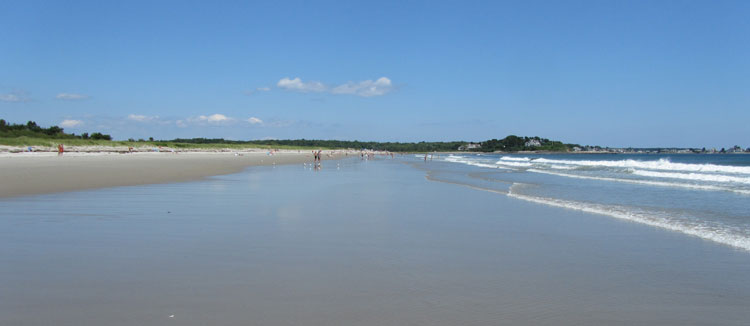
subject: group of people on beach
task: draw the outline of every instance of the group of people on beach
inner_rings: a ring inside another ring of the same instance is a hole
[[[362,160],[368,159],[366,160],[371,160],[375,158],[375,153],[370,151],[365,152],[366,151],[361,152],[360,155]]]
[[[321,162],[322,158],[322,150],[318,150],[317,153],[314,149],[312,152],[314,157],[314,163],[318,164]]]

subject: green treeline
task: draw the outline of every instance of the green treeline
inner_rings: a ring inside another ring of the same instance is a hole
[[[472,147],[465,149],[467,142],[462,141],[448,142],[425,142],[411,143],[389,142],[371,142],[328,140],[309,140],[305,139],[291,140],[262,140],[240,141],[227,140],[220,138],[206,139],[208,138],[174,139],[166,142],[194,144],[229,144],[250,145],[279,146],[334,148],[368,149],[398,152],[425,152],[440,151],[445,152],[462,150],[487,152],[502,151],[506,152],[525,151],[543,151],[566,152],[576,145],[569,144],[538,137],[520,137],[512,135],[500,140],[494,139],[479,143],[480,147]]]
[[[4,119],[0,119],[0,137],[6,138],[25,137],[51,139],[82,139],[105,140],[112,140],[111,136],[97,132],[91,134],[85,133],[78,135],[65,133],[63,128],[56,126],[45,128],[39,126],[33,121],[29,121],[25,124],[9,124]]]
[[[293,147],[339,149],[366,149],[396,152],[426,152],[475,151],[488,152],[501,151],[505,152],[526,151],[545,151],[566,152],[577,145],[569,144],[538,137],[522,137],[511,135],[502,139],[493,139],[478,143],[470,143],[462,141],[444,142],[385,142],[299,139],[293,140],[252,140],[246,141],[226,140],[222,138],[199,138],[164,140],[155,141],[151,136],[148,142],[161,146],[188,147],[204,144],[209,145],[222,145],[274,147]],[[29,121],[25,124],[10,124],[0,118],[0,138],[15,138],[24,137],[40,139],[79,139],[112,141],[112,136],[96,132],[91,134],[85,133],[79,135],[65,133],[63,129],[57,126],[46,128],[40,127],[33,121]],[[129,142],[136,142],[133,138]],[[141,138],[138,142],[145,142]]]
[[[240,141],[227,140],[219,138],[213,139],[200,138],[182,139],[178,138],[167,142],[198,144],[229,144],[250,145],[279,146],[312,147],[339,149],[351,148],[352,149],[369,149],[382,151],[401,152],[420,152],[443,151],[456,151],[467,142],[458,141],[454,142],[424,142],[412,143],[390,142],[370,142],[352,141],[330,140],[310,140],[306,139],[288,140],[262,140]]]
[[[565,144],[559,141],[552,141],[546,138],[534,137],[519,137],[514,135],[510,135],[505,138],[500,140],[494,139],[480,143],[482,148],[475,149],[484,152],[502,151],[506,152],[527,151],[546,151],[565,152],[577,145],[571,144]]]

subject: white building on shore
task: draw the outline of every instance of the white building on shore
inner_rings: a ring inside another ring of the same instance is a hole
[[[526,142],[525,143],[525,147],[539,147],[542,145],[540,141],[536,139],[531,139]]]
[[[468,143],[464,145],[463,145],[458,148],[459,151],[463,151],[468,150],[477,149],[481,148],[481,144],[479,143]]]

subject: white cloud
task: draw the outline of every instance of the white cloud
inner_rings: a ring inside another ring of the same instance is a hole
[[[271,88],[269,87],[259,87],[254,90],[249,90],[243,91],[243,94],[250,96],[257,92],[267,92],[271,90]]]
[[[176,121],[178,126],[185,126],[188,124],[195,124],[199,125],[210,124],[222,124],[229,123],[235,121],[235,119],[222,114],[218,114],[207,115],[202,115],[195,117],[191,117],[181,120]]]
[[[391,80],[386,77],[381,77],[375,81],[369,80],[362,81],[357,83],[349,82],[336,87],[331,90],[331,93],[336,94],[350,94],[364,97],[381,96],[393,90]]]
[[[195,126],[201,126],[218,125],[225,126],[235,124],[240,120],[217,113],[215,114],[194,116],[180,119],[172,120],[163,120],[159,119],[155,120],[158,124],[166,125],[167,124],[173,124],[181,128],[185,128]],[[242,121],[248,121],[246,120],[241,120]]]
[[[278,128],[282,128],[292,126],[295,122],[296,121],[288,120],[274,120],[263,124],[266,126]]]
[[[131,114],[127,116],[128,120],[130,120],[140,122],[148,122],[152,121],[160,119],[159,118],[159,116],[151,116],[141,115]]]
[[[20,102],[21,100],[21,98],[15,94],[0,94],[0,101],[11,102]]]
[[[230,121],[233,119],[221,114],[215,114],[207,116],[202,115],[197,117],[198,122],[199,121],[214,122],[225,122]]]
[[[394,88],[390,79],[386,77],[382,77],[376,80],[366,80],[358,82],[349,82],[334,87],[330,87],[320,82],[314,81],[308,82],[304,82],[298,77],[293,79],[283,78],[277,83],[278,87],[286,90],[302,92],[325,92],[337,95],[342,94],[366,97],[381,96],[391,92]]]
[[[323,84],[319,82],[315,81],[306,82],[302,82],[299,77],[293,79],[283,78],[277,83],[277,87],[287,90],[293,91],[304,92],[322,92],[327,91],[327,87]]]
[[[246,121],[252,124],[260,124],[264,122],[260,119],[255,117],[252,117],[246,120]]]
[[[59,123],[60,128],[61,127],[66,128],[71,128],[79,126],[83,124],[83,121],[79,120],[66,119]]]
[[[90,97],[87,95],[72,93],[60,93],[56,95],[57,100],[58,99],[65,100],[82,100],[87,99]]]
[[[26,93],[21,91],[13,91],[13,92],[2,94],[0,94],[0,101],[7,102],[27,102],[30,100]]]

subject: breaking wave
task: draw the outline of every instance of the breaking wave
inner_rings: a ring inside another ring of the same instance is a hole
[[[530,157],[485,155],[481,157],[469,156],[451,156],[446,161],[487,168],[503,168],[512,173],[493,176],[513,184],[507,192],[507,196],[532,202],[610,216],[679,232],[750,251],[750,218],[747,198],[750,194],[750,161],[743,157],[731,158],[735,165],[721,165],[716,163],[729,161],[724,157],[704,156],[684,157],[690,163],[673,163],[668,158],[648,157],[636,157],[632,159],[609,160],[594,156],[576,156],[568,158],[556,156]],[[537,194],[526,194],[518,185],[536,185],[541,192]],[[650,207],[639,207],[637,203],[643,202],[647,197]],[[545,178],[540,175],[551,175],[565,178]],[[601,181],[581,183],[579,179]],[[685,191],[706,191],[702,194],[690,193]],[[667,191],[658,188],[672,188]]]
[[[507,168],[500,166],[488,163],[484,163],[476,160],[465,158],[461,156],[459,156],[449,155],[448,157],[444,158],[445,161],[450,162],[457,163],[461,163],[474,166],[489,168],[500,169],[507,169]]]
[[[664,158],[652,161],[642,161],[629,159],[625,160],[562,160],[541,158],[535,159],[524,158],[537,163],[560,164],[567,165],[593,167],[602,167],[629,168],[666,171],[710,172],[741,174],[750,174],[750,166],[735,166],[711,164],[675,163]]]
[[[539,173],[559,176],[572,178],[603,181],[618,182],[634,184],[667,187],[683,188],[696,190],[719,191],[726,191],[746,195],[750,195],[750,190],[739,189],[710,185],[681,183],[658,181],[644,180],[620,178],[601,177],[580,175],[563,173],[533,169],[528,169],[529,172]]]
[[[636,222],[665,229],[679,232],[723,244],[750,251],[750,238],[742,235],[733,233],[730,229],[715,225],[710,225],[702,221],[693,221],[675,218],[675,217],[625,206],[607,205],[533,196],[516,193],[513,188],[518,184],[511,186],[507,195],[514,198],[536,203],[614,217],[620,219]]]
[[[631,174],[649,177],[678,179],[724,183],[737,183],[750,184],[750,177],[742,177],[716,174],[694,173],[663,172],[639,170],[633,170]]]
[[[729,166],[713,164],[676,163],[663,158],[658,160],[644,161],[628,159],[624,160],[572,160],[503,156],[492,165],[487,158],[481,158],[457,156],[450,156],[446,161],[488,168],[501,168],[547,174],[573,178],[669,187],[678,187],[688,189],[712,191],[727,191],[750,196],[750,166]],[[673,179],[669,181],[657,179]]]

